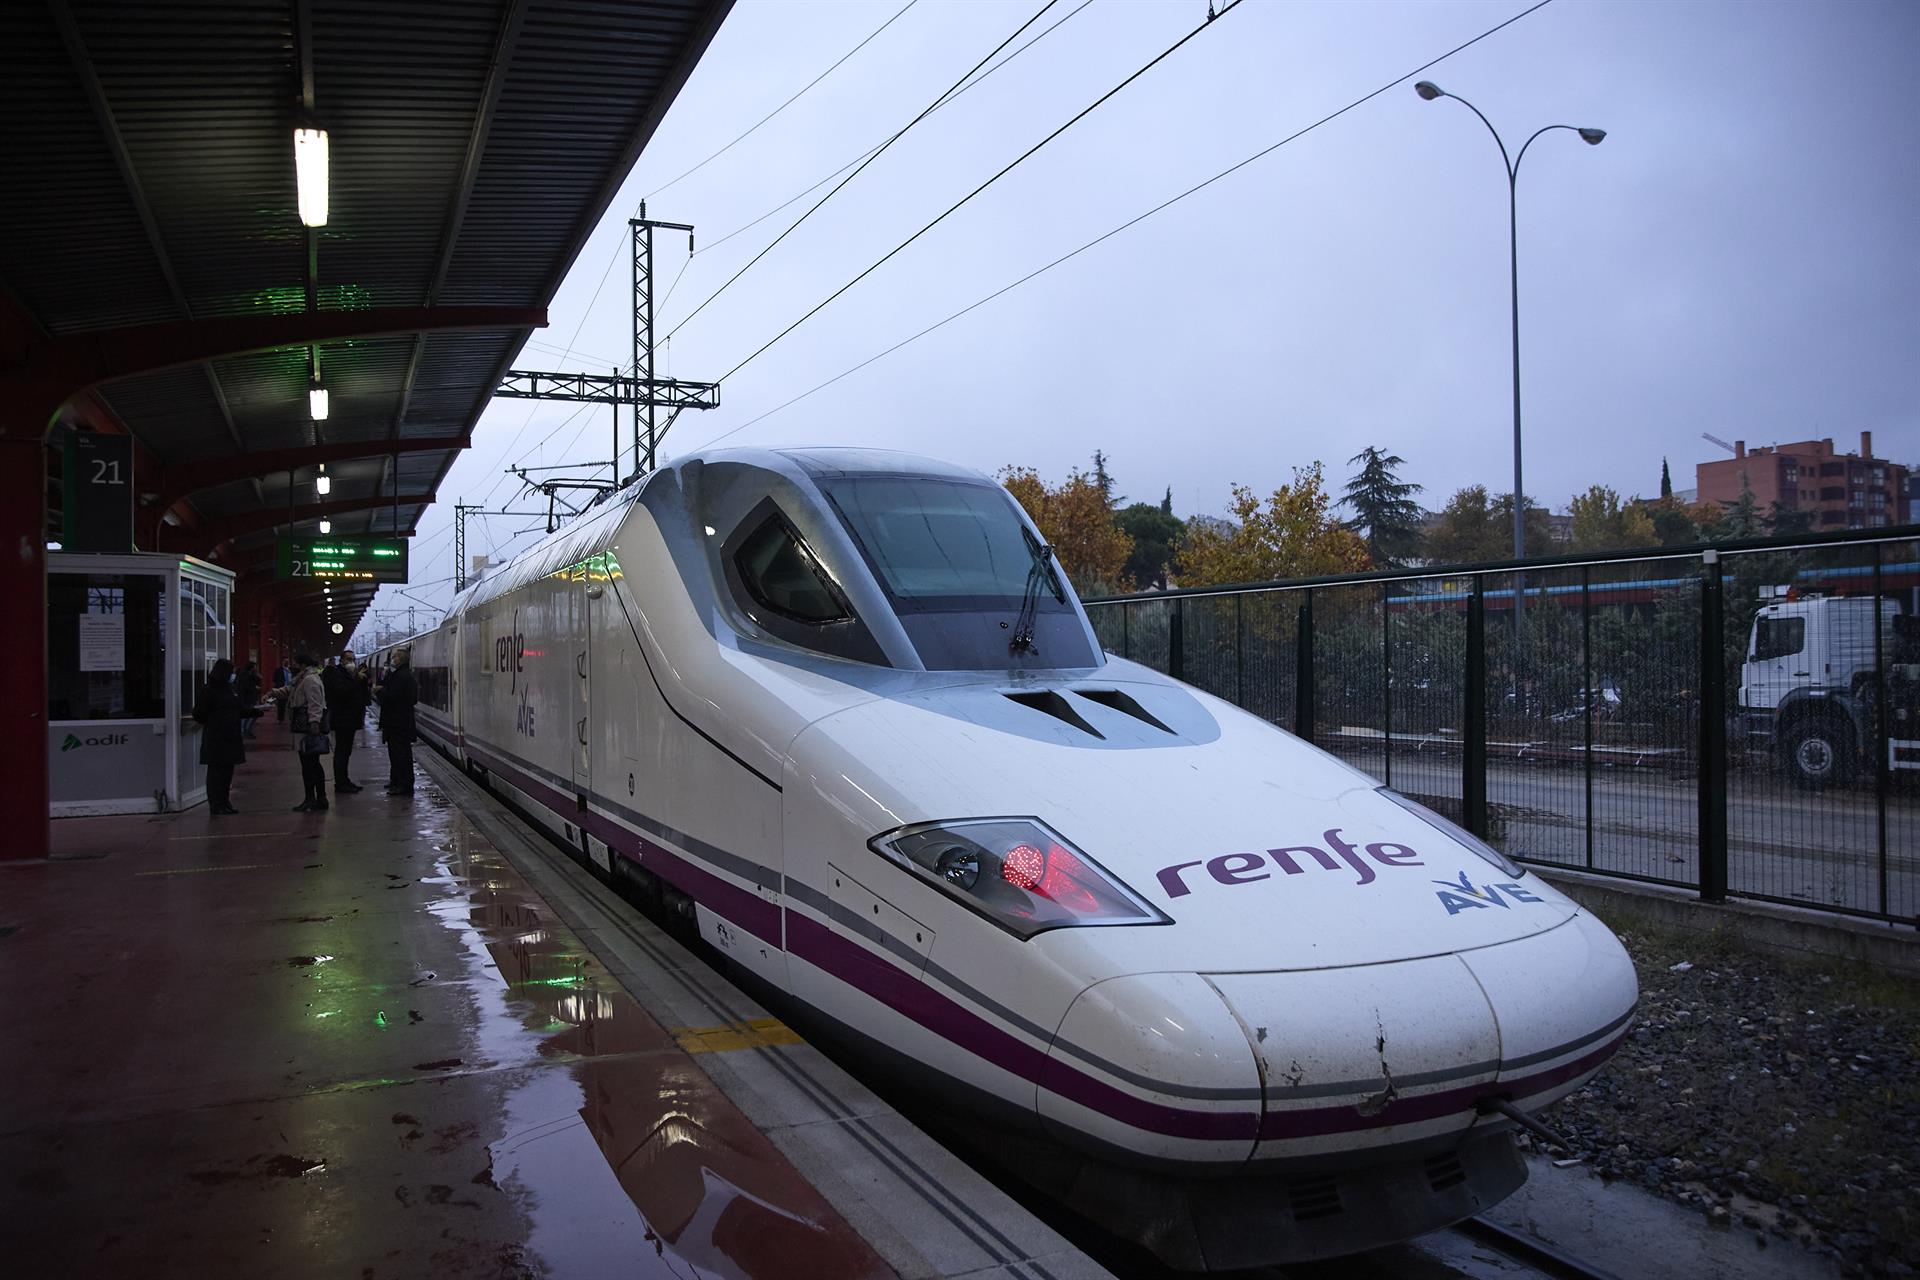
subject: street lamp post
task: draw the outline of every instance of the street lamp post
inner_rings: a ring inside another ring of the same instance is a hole
[[[1516,560],[1525,558],[1524,490],[1522,472],[1522,437],[1519,302],[1517,279],[1517,177],[1519,166],[1532,142],[1544,133],[1560,129],[1576,132],[1588,145],[1598,145],[1606,136],[1605,131],[1597,128],[1562,125],[1547,125],[1530,136],[1515,155],[1510,154],[1496,129],[1480,110],[1465,99],[1446,92],[1430,81],[1420,81],[1414,88],[1423,100],[1433,101],[1444,97],[1459,101],[1481,119],[1499,146],[1509,183],[1511,316],[1512,320],[1512,377],[1514,482],[1513,487],[1513,553]],[[1516,596],[1516,611],[1520,602]]]

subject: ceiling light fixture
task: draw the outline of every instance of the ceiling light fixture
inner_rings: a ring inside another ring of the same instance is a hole
[[[325,226],[328,220],[328,132],[317,128],[295,128],[294,135],[298,204],[300,220],[304,225],[315,228]]]
[[[328,535],[331,531],[331,521],[323,517],[319,522],[319,530],[322,535]]]
[[[315,485],[317,494],[324,496],[329,495],[331,488],[331,478],[326,474],[324,462],[319,468],[319,473],[316,478]],[[320,394],[324,396],[324,391]]]

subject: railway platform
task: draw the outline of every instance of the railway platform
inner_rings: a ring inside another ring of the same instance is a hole
[[[948,1275],[1066,1280],[1105,1273],[429,752],[420,750],[416,794],[390,798],[373,784],[317,815],[289,812],[301,796],[296,763],[269,721],[234,782],[235,818],[187,812],[56,822],[53,858],[0,865],[0,1170],[0,1254],[19,1275],[902,1277]],[[362,783],[385,778],[386,753],[375,736],[356,756]]]

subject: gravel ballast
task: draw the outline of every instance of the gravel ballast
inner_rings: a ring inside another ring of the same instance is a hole
[[[1637,967],[1642,991],[1636,1026],[1618,1054],[1595,1079],[1543,1116],[1602,1178],[1625,1180],[1701,1212],[1711,1225],[1752,1236],[1756,1248],[1812,1249],[1835,1256],[1850,1275],[1920,1276],[1920,1100],[1920,996],[1911,980],[1848,964],[1817,965],[1744,951],[1715,936],[1615,925]]]

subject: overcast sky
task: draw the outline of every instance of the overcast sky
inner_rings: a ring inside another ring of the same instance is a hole
[[[1592,483],[1652,495],[1664,454],[1681,489],[1717,450],[1700,433],[1757,444],[1831,435],[1844,451],[1871,429],[1878,454],[1920,464],[1920,152],[1910,130],[1920,4],[1891,2],[1636,3],[1557,0],[1420,75],[1474,102],[1515,147],[1540,125],[1604,127],[1598,148],[1558,131],[1536,141],[1519,175],[1519,248],[1527,492],[1555,510]],[[1506,181],[1494,139],[1459,102],[1422,102],[1409,81],[842,382],[727,436],[727,445],[853,444],[921,451],[989,471],[1015,462],[1056,480],[1103,448],[1122,494],[1155,502],[1170,484],[1177,514],[1222,512],[1234,481],[1265,492],[1317,459],[1343,484],[1350,456],[1369,443],[1402,455],[1429,508],[1466,484],[1512,488]],[[723,408],[683,416],[664,452],[688,452],[1525,10],[1527,3],[1311,3],[1247,0],[723,384]],[[921,0],[785,110],[691,176],[667,185],[761,119],[897,12],[903,4],[743,0],[734,9],[557,297],[521,367],[601,370],[630,359],[624,224],[644,195],[653,218],[697,224],[701,253],[688,264],[683,237],[660,235],[661,332],[680,320],[818,197],[720,241],[900,128],[1045,3]],[[1059,0],[1015,45],[1073,15],[1006,66],[916,127],[674,337],[661,372],[712,380],[1200,22],[1206,0]],[[501,467],[606,457],[608,409],[495,401],[422,524],[412,565],[416,581],[450,573],[453,500],[502,502]],[[498,545],[528,522],[497,518],[470,529],[470,552]],[[447,585],[413,592],[444,604]]]

